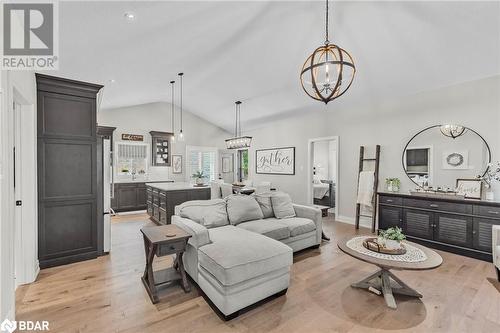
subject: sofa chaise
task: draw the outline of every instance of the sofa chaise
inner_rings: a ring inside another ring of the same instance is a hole
[[[293,261],[293,252],[321,245],[322,223],[321,210],[312,207],[292,204],[288,194],[278,193],[251,196],[241,195],[232,195],[224,199],[205,200],[185,202],[175,208],[175,213],[171,222],[191,234],[183,259],[185,270],[198,285],[208,299],[209,304],[226,320],[236,317],[240,310],[270,297],[285,294],[289,285],[290,277],[290,267]]]

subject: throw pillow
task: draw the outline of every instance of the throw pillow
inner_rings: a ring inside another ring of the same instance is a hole
[[[273,211],[276,218],[281,219],[295,217],[296,215],[291,198],[287,193],[277,192],[272,195],[271,199],[272,203]]]
[[[264,218],[269,218],[274,217],[274,215],[271,198],[272,194],[273,193],[261,193],[257,194],[253,194],[253,195],[258,203],[262,211]]]
[[[225,198],[227,205],[227,212],[229,220],[232,225],[236,225],[246,221],[262,219],[264,217],[261,209],[254,196],[234,194]]]
[[[226,208],[226,202],[222,199],[215,199],[213,200],[197,200],[184,202],[179,207],[179,214],[181,217],[190,219],[197,223],[209,228],[213,228],[223,226],[229,224]]]

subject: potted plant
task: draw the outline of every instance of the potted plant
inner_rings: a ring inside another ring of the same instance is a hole
[[[494,193],[492,187],[492,183],[496,181],[500,181],[500,161],[496,161],[498,162],[488,164],[487,167],[488,168],[484,176],[478,176],[483,182],[485,184],[486,192],[486,200],[490,200],[490,201],[494,200]]]
[[[385,240],[385,247],[390,250],[400,249],[401,245],[401,241],[407,238],[406,237],[402,232],[402,229],[398,227],[392,227],[383,232],[383,236]]]
[[[192,175],[192,176],[195,180],[197,185],[203,185],[204,183],[204,179],[205,175],[204,175],[203,171],[197,171],[197,172]]]
[[[387,191],[392,192],[398,192],[400,188],[400,182],[399,178],[386,178],[386,183]]]

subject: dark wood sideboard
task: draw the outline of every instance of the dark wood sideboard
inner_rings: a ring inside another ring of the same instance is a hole
[[[150,186],[146,185],[147,205],[147,212],[151,220],[157,224],[164,225],[171,223],[171,216],[175,214],[175,206],[179,205],[184,202],[194,200],[210,200],[210,187],[201,189],[191,190],[170,190],[166,191]]]
[[[488,261],[492,261],[492,225],[500,225],[500,202],[495,202],[479,200],[466,200],[442,198],[434,198],[422,197],[406,194],[379,192],[378,197],[378,208],[379,214],[378,229],[383,230],[395,226],[402,228],[408,239],[434,248]]]

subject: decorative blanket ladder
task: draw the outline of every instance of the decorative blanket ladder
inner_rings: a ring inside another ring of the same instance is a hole
[[[377,210],[376,199],[376,195],[378,187],[379,168],[380,158],[380,145],[376,145],[375,154],[375,158],[365,158],[365,146],[360,146],[359,164],[358,181],[358,189],[359,187],[359,173],[365,171],[364,167],[365,162],[374,162],[374,178],[372,204],[372,215],[365,215],[361,214],[361,204],[357,203],[356,208],[355,229],[359,229],[359,225],[360,217],[366,217],[371,218],[371,230],[374,234],[375,229]]]

